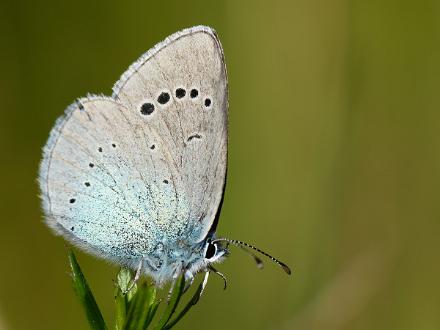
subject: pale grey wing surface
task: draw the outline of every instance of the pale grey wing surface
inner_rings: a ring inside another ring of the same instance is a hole
[[[178,195],[186,199],[190,210],[188,221],[193,225],[192,239],[199,241],[205,237],[214,220],[222,196],[225,179],[227,158],[227,77],[222,48],[216,34],[208,27],[195,27],[174,34],[145,54],[127,70],[113,88],[113,97],[137,114],[142,113],[143,107],[145,125],[158,133],[158,148],[166,149],[171,156],[173,164],[179,171],[178,175],[183,184],[183,190],[178,190]],[[174,226],[177,222],[171,221],[169,225]]]
[[[79,101],[67,109],[65,116],[59,119],[52,131],[44,151],[39,177],[46,220],[50,227],[76,244],[90,252],[127,264],[132,260],[154,251],[155,245],[162,240],[164,235],[177,235],[185,230],[183,221],[189,214],[186,201],[177,198],[177,191],[184,188],[178,178],[178,171],[170,162],[170,155],[155,146],[159,138],[156,132],[148,128],[142,117],[110,98],[102,97],[90,97]],[[176,219],[175,232],[168,232],[168,219]]]

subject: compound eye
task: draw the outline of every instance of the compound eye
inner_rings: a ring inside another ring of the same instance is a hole
[[[215,244],[213,244],[209,243],[206,251],[205,258],[206,259],[210,259],[215,256],[217,248],[216,248]]]

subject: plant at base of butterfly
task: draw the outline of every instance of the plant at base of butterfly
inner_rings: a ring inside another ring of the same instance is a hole
[[[174,316],[179,303],[184,292],[185,284],[183,275],[177,280],[169,300],[166,304],[158,321],[152,322],[155,317],[162,300],[156,297],[156,287],[147,285],[146,280],[132,285],[133,275],[130,270],[121,268],[116,278],[115,285],[115,330],[135,330],[151,329],[158,330],[168,330],[178,323],[189,310],[193,306],[197,303],[202,289],[202,284],[199,285],[193,296],[176,316]],[[90,328],[94,330],[101,330],[108,329],[97,304],[84,276],[73,252],[69,251],[69,259],[74,289],[85,311]]]

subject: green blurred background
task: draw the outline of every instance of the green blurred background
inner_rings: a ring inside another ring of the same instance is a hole
[[[89,92],[110,94],[110,88],[132,61],[170,33],[194,25],[203,24],[215,27],[223,43],[230,80],[230,133],[228,182],[219,233],[256,244],[291,265],[295,273],[290,277],[268,262],[264,271],[257,271],[249,257],[237,250],[219,269],[229,277],[229,289],[223,293],[221,280],[212,278],[204,298],[180,324],[180,329],[440,329],[439,200],[440,166],[440,4],[438,0],[407,1],[403,0],[335,1],[320,0],[262,1],[57,1],[0,1],[0,144],[1,148],[0,315],[0,329],[87,329],[86,320],[70,286],[65,241],[56,237],[43,225],[36,179],[41,149],[56,118],[76,98]],[[84,254],[77,255],[107,319],[112,319],[114,267]]]

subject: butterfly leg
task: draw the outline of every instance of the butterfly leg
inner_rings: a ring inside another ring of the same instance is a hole
[[[190,287],[193,284],[194,280],[194,276],[191,272],[187,270],[184,274],[185,278],[185,287],[183,291],[184,294]]]
[[[130,285],[124,293],[123,291],[124,296],[126,294],[133,289],[134,285],[136,284],[139,279],[141,275],[143,263],[142,264],[142,259],[139,263],[139,264],[136,271],[135,276]]]
[[[210,272],[210,270],[207,270],[205,273],[205,275],[202,283],[202,287],[199,295],[199,300],[202,295],[204,291],[207,284]]]
[[[178,273],[174,274],[176,275],[173,275],[172,281],[167,297],[167,303],[169,303],[175,286],[178,276]]]
[[[210,264],[208,268],[223,279],[224,283],[224,290],[226,290],[227,286],[227,281],[226,277],[222,273],[218,271],[211,265]]]

